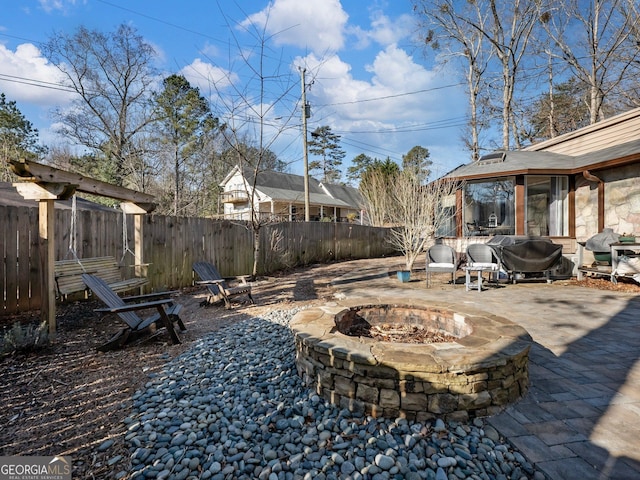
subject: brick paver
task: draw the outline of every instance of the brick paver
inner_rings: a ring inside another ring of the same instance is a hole
[[[398,301],[414,297],[470,305],[494,314],[506,317],[527,329],[535,342],[530,353],[530,387],[526,397],[490,420],[491,424],[552,480],[584,479],[613,480],[640,479],[640,314],[640,298],[630,294],[579,287],[564,282],[507,284],[481,291],[465,291],[463,285],[452,286],[436,280],[428,290],[425,283],[414,281],[403,284],[393,278],[375,274],[374,266],[364,272],[353,272],[337,281],[338,297],[371,299],[391,295]]]

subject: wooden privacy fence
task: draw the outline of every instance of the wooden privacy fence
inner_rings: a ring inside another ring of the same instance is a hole
[[[80,260],[91,257],[112,256],[122,261],[124,270],[132,277],[135,264],[150,281],[148,287],[150,291],[185,287],[193,284],[192,265],[194,261],[203,260],[214,262],[223,276],[251,274],[253,266],[253,233],[245,225],[231,221],[151,215],[144,216],[144,259],[136,259],[131,251],[123,253],[125,245],[130,242],[133,251],[133,219],[128,217],[127,234],[124,238],[122,212],[105,210],[78,210],[75,216],[76,248],[70,249],[72,214],[69,209],[55,209],[55,260],[74,258],[74,252]],[[264,225],[260,235],[261,252],[258,270],[263,274],[290,267],[334,260],[380,257],[394,253],[386,239],[387,229],[344,223],[309,222],[305,223],[283,223]],[[40,291],[41,258],[38,245],[38,207],[0,206],[0,290],[3,295],[0,299],[0,316],[40,309],[41,304]]]

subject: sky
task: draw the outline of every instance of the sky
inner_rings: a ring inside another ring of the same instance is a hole
[[[341,169],[345,173],[353,158],[362,153],[371,157],[402,162],[402,156],[417,144],[430,150],[435,172],[444,173],[470,160],[462,142],[467,106],[461,76],[425,52],[417,37],[418,28],[409,0],[209,0],[205,2],[194,0],[23,0],[5,3],[0,14],[0,89],[10,101],[15,101],[22,114],[38,129],[41,142],[48,145],[64,145],[66,141],[55,134],[55,121],[51,114],[54,108],[69,108],[74,96],[60,88],[61,72],[41,53],[41,46],[55,33],[73,34],[79,26],[111,33],[121,24],[131,25],[156,50],[155,67],[158,71],[158,88],[166,75],[182,74],[210,100],[215,114],[224,121],[237,122],[250,117],[250,109],[237,110],[237,91],[256,112],[262,106],[266,127],[266,145],[297,174],[304,173],[300,71],[305,70],[306,98],[312,109],[307,124],[308,133],[325,124],[340,137],[340,144],[346,153]],[[263,59],[266,94],[259,103],[259,84],[250,69]]]

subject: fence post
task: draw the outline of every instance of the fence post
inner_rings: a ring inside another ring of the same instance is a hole
[[[41,297],[43,300],[41,307],[41,319],[48,323],[50,337],[54,337],[56,331],[55,308],[55,298],[54,287],[55,283],[54,270],[55,241],[54,210],[54,199],[39,200],[39,238],[41,273],[41,286],[42,290]]]

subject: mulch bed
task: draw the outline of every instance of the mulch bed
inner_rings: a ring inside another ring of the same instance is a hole
[[[636,293],[640,294],[640,284],[628,278],[619,278],[615,284],[609,280],[601,277],[586,277],[580,281],[574,278],[566,281],[568,284],[590,288],[593,288],[601,290],[614,291],[629,293]]]

